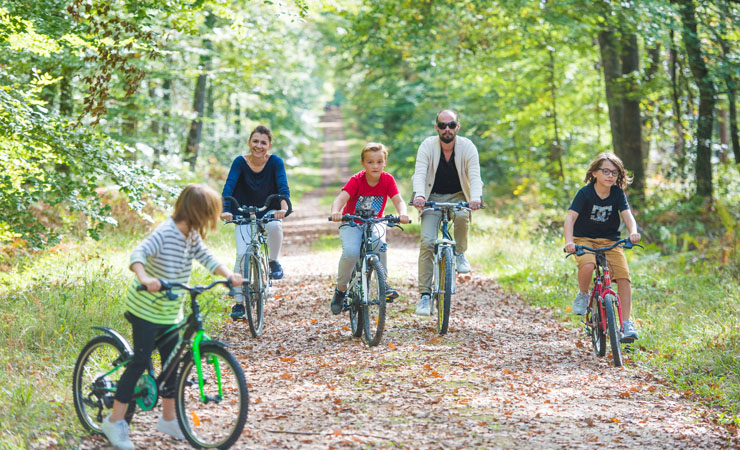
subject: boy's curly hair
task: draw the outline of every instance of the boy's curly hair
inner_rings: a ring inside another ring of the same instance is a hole
[[[622,160],[612,152],[605,152],[598,155],[595,160],[591,163],[584,179],[585,184],[592,184],[596,182],[596,178],[594,177],[593,172],[600,169],[604,161],[608,161],[616,167],[618,172],[616,184],[622,189],[625,189],[627,185],[632,184],[633,177],[627,175]]]

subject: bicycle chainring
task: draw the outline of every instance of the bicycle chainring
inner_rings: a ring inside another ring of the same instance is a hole
[[[158,398],[158,392],[155,379],[151,375],[144,373],[137,382],[134,392],[134,396],[136,399],[137,406],[142,410],[147,411],[153,409],[156,405]],[[139,396],[143,391],[144,395]]]

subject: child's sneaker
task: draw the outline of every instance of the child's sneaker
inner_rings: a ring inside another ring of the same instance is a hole
[[[638,334],[633,321],[628,319],[628,320],[623,321],[623,331],[622,340],[625,341],[630,342],[638,339]]]
[[[335,288],[335,292],[331,301],[331,310],[332,314],[337,315],[342,311],[346,294],[346,292],[339,290]]]
[[[166,434],[177,440],[186,440],[181,430],[177,418],[170,421],[165,420],[162,416],[160,416],[156,428],[157,430]]]
[[[590,298],[589,293],[579,292],[573,303],[572,310],[574,314],[579,315],[585,315],[586,313],[588,303]]]
[[[101,424],[101,429],[112,445],[122,450],[133,450],[134,446],[130,440],[128,423],[124,420],[118,421],[113,423],[109,421],[110,415],[108,415],[103,420]]]

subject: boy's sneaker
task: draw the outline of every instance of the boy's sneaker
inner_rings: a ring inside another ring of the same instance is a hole
[[[386,286],[386,302],[389,303],[393,303],[394,298],[395,300],[399,295],[398,291],[390,287]]]
[[[277,280],[282,279],[284,274],[283,271],[282,267],[279,262],[277,260],[269,262],[270,276],[273,279]]]
[[[244,305],[241,303],[237,303],[232,306],[232,310],[230,315],[233,321],[234,320],[244,320],[246,311],[245,310]]]
[[[335,288],[335,292],[331,301],[331,310],[332,314],[336,315],[342,312],[344,301],[346,295],[346,291],[341,291]]]
[[[166,434],[177,440],[186,440],[181,430],[177,418],[170,421],[165,420],[162,416],[160,416],[156,428],[157,430]]]
[[[467,273],[471,272],[471,266],[463,253],[456,254],[456,269],[457,273]]]
[[[420,299],[417,303],[416,310],[416,315],[425,315],[427,316],[431,314],[431,298],[430,294],[422,294]]]
[[[122,450],[133,450],[134,446],[129,437],[129,430],[128,423],[124,420],[111,423],[109,420],[110,414],[103,419],[101,425],[101,429],[112,445]]]
[[[589,293],[579,292],[573,303],[572,310],[574,314],[579,315],[586,315],[587,306],[590,298]]]
[[[638,339],[638,334],[633,321],[628,319],[628,320],[623,321],[623,330],[622,339],[623,341],[630,342]]]

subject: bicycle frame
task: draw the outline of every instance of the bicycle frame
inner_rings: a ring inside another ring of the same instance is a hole
[[[452,209],[442,209],[442,219],[439,228],[442,234],[442,238],[435,239],[435,251],[433,260],[434,268],[434,284],[432,287],[432,294],[435,295],[439,293],[439,262],[444,248],[451,247],[454,253],[456,243],[452,237],[449,228],[449,224],[452,223],[452,217],[453,213]],[[456,277],[453,275],[449,293],[454,294],[456,293]],[[452,262],[453,274],[457,263],[453,257]]]
[[[606,256],[600,253],[595,254],[596,260],[596,266],[594,272],[594,287],[592,290],[587,311],[586,322],[590,322],[591,309],[596,303],[600,313],[600,317],[606,317],[606,308],[604,304],[604,297],[608,294],[614,295],[617,300],[617,306],[619,325],[619,330],[623,330],[622,321],[621,300],[617,294],[611,287],[610,271],[606,262]],[[607,324],[605,320],[601,320],[601,330],[607,332]]]
[[[356,286],[358,282],[361,282],[363,286],[367,284],[366,273],[369,258],[370,259],[379,259],[379,255],[373,251],[373,240],[372,229],[375,224],[371,223],[363,223],[359,224],[351,225],[348,224],[343,226],[355,226],[362,227],[363,241],[360,253],[360,257],[355,266],[354,275],[347,288],[347,293]],[[365,290],[363,290],[363,297],[361,301],[363,305],[367,305],[369,293]]]

